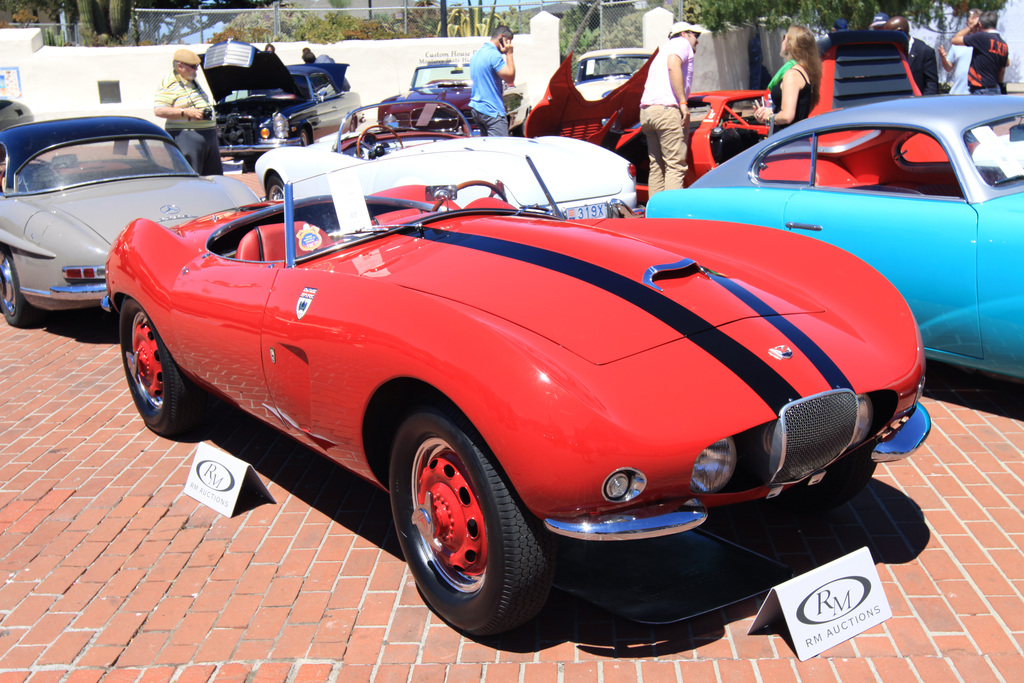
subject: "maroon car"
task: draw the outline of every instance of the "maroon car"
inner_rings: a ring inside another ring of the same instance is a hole
[[[438,99],[456,106],[476,130],[469,104],[472,94],[472,82],[470,76],[470,68],[468,63],[429,63],[415,68],[409,92],[385,99],[383,103],[410,100]],[[513,131],[524,124],[529,113],[529,105],[525,86],[506,86],[503,95],[509,122],[509,130]]]

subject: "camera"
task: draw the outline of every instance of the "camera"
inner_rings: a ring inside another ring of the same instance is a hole
[[[211,120],[213,117],[213,111],[212,107],[206,107],[202,109],[202,116],[203,120]]]

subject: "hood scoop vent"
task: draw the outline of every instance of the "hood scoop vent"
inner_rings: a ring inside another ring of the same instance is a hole
[[[649,266],[642,279],[643,284],[661,293],[663,289],[654,283],[659,280],[685,278],[693,275],[702,274],[709,279],[712,273],[692,259],[685,258],[675,263]]]

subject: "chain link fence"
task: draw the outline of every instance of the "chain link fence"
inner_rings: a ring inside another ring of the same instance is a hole
[[[391,0],[395,5],[336,9],[303,9],[276,5],[256,10],[175,10],[133,9],[129,40],[131,44],[146,45],[212,43],[232,39],[258,44],[273,42],[309,42],[315,44],[328,44],[347,39],[381,39],[434,37],[442,35],[440,7],[419,7],[407,0],[402,4]],[[561,50],[564,55],[571,49],[577,54],[597,48],[636,47],[642,45],[642,16],[658,5],[647,0],[598,1],[594,2],[523,2],[490,7],[449,4],[445,26],[448,36],[487,36],[497,25],[506,24],[516,33],[528,33],[530,19],[541,11],[549,11],[560,17]]]

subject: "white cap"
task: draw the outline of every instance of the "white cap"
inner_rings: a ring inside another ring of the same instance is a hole
[[[670,38],[685,32],[691,32],[697,34],[707,32],[707,29],[700,25],[682,21],[673,24],[668,35]]]

